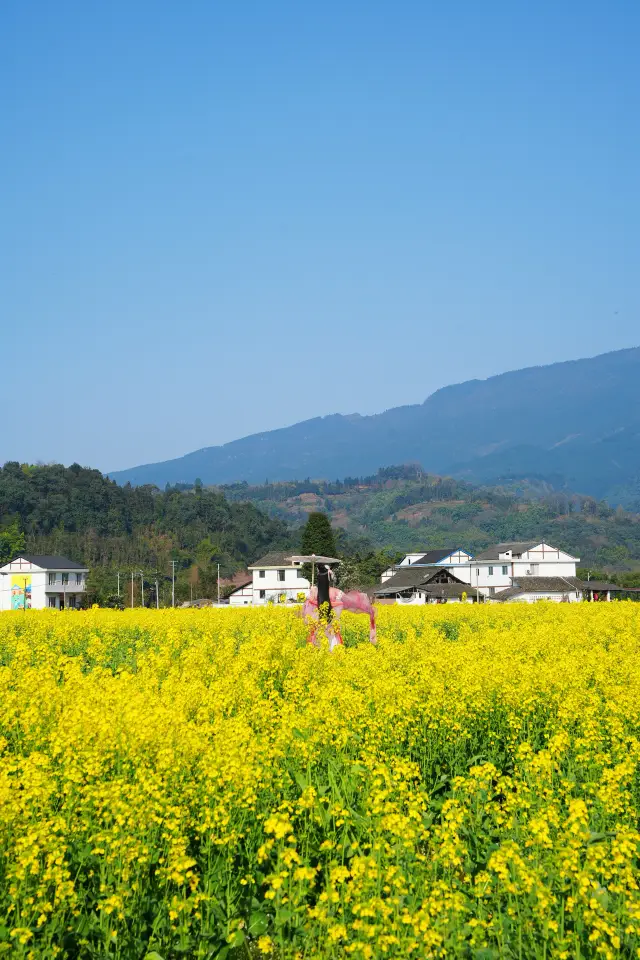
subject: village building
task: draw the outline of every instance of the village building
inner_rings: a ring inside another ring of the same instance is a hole
[[[391,575],[396,574],[407,567],[414,569],[447,568],[459,580],[469,585],[470,591],[475,597],[493,597],[512,586],[514,578],[536,576],[576,577],[576,570],[579,559],[547,543],[534,541],[521,542],[513,541],[498,544],[483,551],[474,557],[468,552],[460,548],[428,551],[421,555],[409,554],[394,569],[385,571],[381,578],[383,583],[388,583]]]
[[[77,608],[86,589],[86,579],[89,571],[87,567],[63,556],[23,554],[0,567],[0,610],[53,609],[60,610]]]
[[[491,547],[475,556],[470,565],[470,583],[489,596],[494,596],[513,585],[514,580],[526,577],[550,577],[575,578],[579,559],[560,549],[543,542],[530,541],[526,542],[507,542]]]
[[[384,572],[381,578],[381,586],[373,592],[381,602],[439,602],[456,599],[458,594],[471,602],[486,599],[516,599],[529,601],[546,597],[550,599],[576,599],[575,592],[580,592],[579,600],[584,592],[581,581],[577,581],[577,565],[580,559],[546,542],[535,541],[498,543],[474,556],[458,547],[409,554],[393,568]],[[440,598],[434,592],[435,582],[429,574],[435,570],[447,572],[446,589],[441,574],[438,579],[443,583]],[[458,589],[455,584],[463,584],[466,589]],[[613,588],[609,584],[608,595]]]
[[[301,562],[291,560],[291,553],[272,552],[267,554],[248,567],[252,577],[252,595],[251,604],[257,606],[271,603],[292,602],[300,602],[307,598],[311,585],[304,575]]]
[[[469,562],[472,558],[469,553],[457,547],[453,548],[449,547],[430,551],[408,554],[395,566],[384,571],[380,580],[384,582],[392,577],[398,570],[408,566],[451,568],[456,568]]]
[[[506,589],[498,591],[493,598],[495,602],[532,602],[542,600],[546,600],[554,602],[579,602],[583,600],[585,583],[577,577],[545,576],[524,576],[513,579],[512,585]]]
[[[478,598],[473,596],[468,584],[453,573],[451,569],[442,567],[428,567],[416,564],[410,566],[400,567],[394,575],[381,583],[372,593],[375,600],[382,603],[418,604],[452,602],[473,602]]]
[[[244,606],[253,604],[253,577],[248,577],[244,582],[237,585],[234,588],[228,595],[228,601],[230,606]]]

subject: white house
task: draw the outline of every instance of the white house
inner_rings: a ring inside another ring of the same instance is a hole
[[[498,544],[480,553],[475,557],[460,548],[428,551],[421,554],[409,554],[396,567],[384,572],[381,579],[383,586],[403,586],[404,581],[401,575],[408,576],[414,589],[424,585],[430,572],[435,569],[445,570],[459,582],[469,585],[469,593],[476,598],[497,596],[525,580],[533,587],[533,578],[557,578],[555,593],[560,590],[559,599],[563,599],[565,591],[558,586],[563,581],[575,580],[578,558],[544,542],[529,541],[525,542],[510,542]],[[575,588],[571,582],[569,592],[576,593]],[[386,596],[396,596],[395,592],[389,591]],[[406,586],[401,596],[406,597]],[[515,593],[504,599],[515,598]],[[376,596],[383,597],[377,589]]]
[[[244,582],[235,587],[228,597],[230,607],[231,606],[240,606],[251,605],[253,602],[253,578],[249,578]]]
[[[530,542],[509,542],[498,544],[478,554],[470,563],[470,585],[491,596],[511,587],[515,581],[525,577],[550,577],[575,578],[578,558],[544,542],[528,541]]]
[[[549,576],[524,576],[514,579],[512,586],[495,594],[494,598],[495,602],[534,602],[540,600],[546,600],[556,602],[578,602],[583,599],[585,583],[575,577]]]
[[[457,548],[445,548],[431,551],[408,554],[395,566],[384,571],[381,577],[381,582],[388,580],[399,570],[408,566],[452,568],[456,569],[462,564],[466,564],[473,558],[467,551]],[[468,578],[463,578],[468,582]]]
[[[88,574],[88,568],[63,556],[33,555],[23,554],[0,568],[0,610],[45,609],[72,609],[79,606],[80,599],[86,588],[86,578]]]
[[[394,575],[381,583],[372,593],[377,602],[384,603],[418,604],[452,602],[475,602],[477,598],[466,582],[458,578],[450,568],[413,564],[398,568]]]
[[[272,552],[264,556],[248,567],[252,577],[252,605],[263,605],[269,602],[285,602],[306,599],[311,585],[309,581],[304,577],[301,563],[288,560],[292,553]]]

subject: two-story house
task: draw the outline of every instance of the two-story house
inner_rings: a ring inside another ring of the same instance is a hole
[[[450,547],[408,554],[395,566],[385,570],[381,576],[381,583],[387,581],[397,572],[409,566],[446,568],[455,570],[458,577],[469,582],[463,575],[457,572],[460,565],[467,564],[472,558],[468,552],[457,547]]]
[[[272,602],[279,602],[296,601],[307,597],[311,584],[304,576],[301,563],[290,559],[292,553],[272,552],[264,556],[248,567],[249,571],[252,575],[252,603],[257,606]]]
[[[510,590],[509,599],[517,594],[511,590],[517,584],[528,584],[531,590],[522,595],[519,587],[518,594],[529,598],[538,587],[561,597],[568,593],[573,600],[580,591],[576,578],[576,566],[580,559],[542,541],[500,543],[474,556],[459,548],[428,551],[421,555],[411,554],[390,571],[385,571],[381,578],[384,590],[376,589],[376,596],[399,596],[404,599],[415,596],[418,601],[424,593],[423,602],[430,602],[429,593],[423,589],[428,583],[433,583],[432,572],[441,570],[440,581],[445,576],[452,583],[469,584],[468,595],[477,599],[499,597],[503,591]]]
[[[501,591],[512,587],[514,581],[529,577],[543,577],[576,578],[576,569],[579,559],[558,548],[539,541],[509,542],[498,544],[483,551],[473,558],[470,564],[470,585],[489,596],[493,596]]]
[[[73,609],[79,605],[80,599],[86,588],[86,579],[89,571],[87,567],[63,556],[39,555],[22,554],[0,568],[0,610],[46,609]]]

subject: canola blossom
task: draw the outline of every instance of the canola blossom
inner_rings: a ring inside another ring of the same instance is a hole
[[[0,958],[247,958],[537,958],[640,957],[639,821],[640,805],[640,605],[625,603],[383,607],[378,611],[378,646],[370,645],[366,617],[343,615],[343,647],[307,646],[307,626],[293,610],[14,612],[0,616]]]

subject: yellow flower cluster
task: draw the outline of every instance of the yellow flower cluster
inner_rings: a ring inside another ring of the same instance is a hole
[[[344,647],[332,653],[306,645],[306,628],[294,608],[165,611],[12,612],[0,616],[0,957],[31,958],[273,958],[538,958],[640,957],[640,641],[640,605],[630,603],[385,607],[378,612],[378,647],[369,645],[367,619],[343,616]]]

